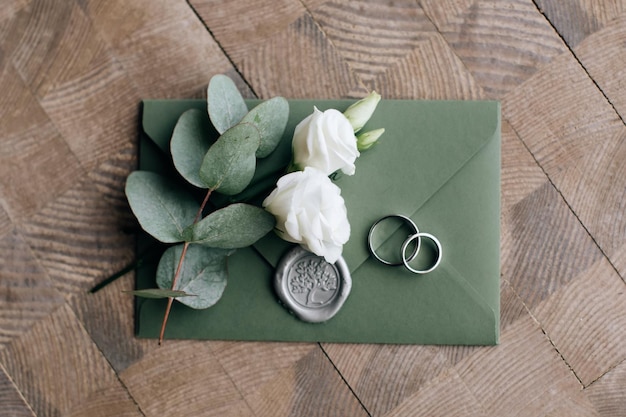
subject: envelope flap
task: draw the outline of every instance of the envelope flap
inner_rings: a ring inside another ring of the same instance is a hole
[[[498,102],[422,101],[391,101],[383,101],[370,122],[371,126],[384,126],[386,131],[379,145],[362,155],[357,162],[357,169],[354,177],[342,177],[338,182],[347,205],[352,229],[350,242],[344,247],[344,257],[351,268],[358,268],[369,256],[365,243],[370,225],[384,215],[396,213],[411,215],[415,213],[445,184],[466,165],[468,161],[488,143],[494,139],[499,129]]]

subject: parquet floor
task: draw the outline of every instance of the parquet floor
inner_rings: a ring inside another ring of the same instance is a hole
[[[352,0],[133,0],[0,0],[0,416],[520,416],[626,416],[626,0]],[[139,101],[143,98],[201,98],[210,77],[218,72],[234,77],[247,97],[355,98],[374,88],[386,98],[435,99],[500,99],[503,113],[502,190],[502,335],[500,347],[461,347],[169,341],[163,345],[133,338],[133,299],[122,291],[134,287],[131,273],[93,294],[88,290],[133,260],[134,223],[122,192],[126,175],[135,167]]]

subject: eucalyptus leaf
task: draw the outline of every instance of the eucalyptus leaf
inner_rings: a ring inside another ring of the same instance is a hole
[[[189,182],[197,187],[204,188],[205,186],[199,176],[199,172],[204,156],[215,140],[210,137],[211,128],[209,119],[205,113],[198,109],[190,109],[181,115],[176,124],[171,138],[170,147],[174,165],[180,174]]]
[[[157,288],[153,288],[151,289],[144,289],[140,290],[128,291],[130,293],[138,297],[155,299],[185,297],[194,296],[196,295],[186,293],[185,291],[175,290],[169,290]]]
[[[206,247],[198,245],[189,245],[186,252],[175,290],[196,295],[192,297],[176,298],[176,300],[194,309],[203,309],[213,306],[221,297],[227,284],[227,258],[233,251]],[[158,286],[163,289],[170,289],[183,249],[183,243],[169,248],[165,251],[158,265],[156,279]]]
[[[211,247],[228,249],[233,248],[243,248],[253,244],[273,229],[275,222],[274,216],[260,207],[241,203],[237,203],[213,212],[191,227],[191,241],[200,244]]]
[[[243,98],[232,80],[228,77],[224,75],[216,75],[211,78],[207,91],[208,114],[213,125],[221,135],[226,131],[240,122],[244,116],[248,113],[248,109]]]
[[[258,128],[261,138],[259,147],[256,152],[256,156],[259,158],[267,157],[276,147],[282,138],[284,132],[288,121],[289,111],[289,105],[286,99],[282,97],[275,97],[261,103],[255,107],[243,118],[241,122],[254,124]]]
[[[149,171],[135,171],[129,175],[126,184],[125,191],[132,211],[144,230],[158,240],[165,243],[175,243],[185,240],[184,232],[187,227],[192,224],[199,209],[199,205],[192,195],[187,192],[171,179]]]
[[[260,142],[258,130],[253,124],[241,123],[228,130],[210,147],[203,160],[199,173],[204,186],[212,190],[228,195],[234,195],[244,190],[250,182],[254,174],[256,166],[256,159],[255,154]]]

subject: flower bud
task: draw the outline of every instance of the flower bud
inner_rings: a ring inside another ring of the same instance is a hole
[[[377,129],[366,132],[360,133],[362,134],[357,135],[357,147],[360,152],[364,151],[369,149],[376,144],[381,135],[384,133],[385,129],[381,128],[382,129]]]
[[[358,132],[367,122],[371,117],[374,112],[381,97],[379,94],[373,91],[366,97],[351,105],[344,113],[345,117],[349,120],[355,132]]]

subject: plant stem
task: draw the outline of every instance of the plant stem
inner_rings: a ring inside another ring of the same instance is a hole
[[[182,268],[183,262],[186,255],[187,250],[191,242],[185,242],[183,248],[176,270],[174,277],[172,281],[171,289],[174,291],[177,285]],[[165,313],[160,332],[158,345],[161,345],[163,341],[166,326],[169,316],[174,299],[175,298],[169,297],[168,302]],[[213,190],[209,189],[196,215],[192,224],[196,224],[201,218],[206,205]]]

